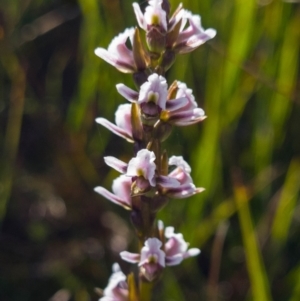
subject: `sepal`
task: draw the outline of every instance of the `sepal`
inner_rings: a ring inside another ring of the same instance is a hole
[[[134,275],[132,272],[128,275],[127,279],[129,295],[128,301],[139,301],[138,290],[135,280]]]
[[[142,141],[143,137],[143,129],[140,118],[140,111],[139,107],[137,103],[132,103],[131,110],[131,119],[132,129],[132,133],[134,140]]]
[[[145,50],[140,38],[139,28],[135,28],[133,39],[133,55],[137,70],[141,71],[145,70],[148,66],[150,62],[150,59],[146,51]]]

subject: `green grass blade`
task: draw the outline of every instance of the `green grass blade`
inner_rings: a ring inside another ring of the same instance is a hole
[[[236,185],[234,188],[235,200],[236,202],[238,215],[241,228],[242,235],[245,252],[248,273],[249,275],[253,300],[258,301],[265,301],[272,300],[269,288],[269,284],[262,257],[259,247],[254,227],[252,221],[250,210],[248,204],[249,197],[246,190],[244,186],[240,185]]]
[[[300,189],[300,160],[297,158],[292,161],[288,170],[285,182],[282,189],[273,224],[272,231],[272,237],[279,242],[284,243],[287,239],[289,230],[292,220]]]

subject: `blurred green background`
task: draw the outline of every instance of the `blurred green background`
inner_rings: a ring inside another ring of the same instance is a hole
[[[94,119],[100,115],[112,121],[117,106],[126,101],[116,91],[115,84],[122,82],[133,88],[131,76],[119,72],[94,55],[94,49],[100,46],[106,48],[114,36],[128,27],[135,26],[136,22],[130,1],[110,0],[0,0],[0,134],[1,150],[0,183],[0,301],[68,301],[98,300],[93,288],[106,286],[113,262],[118,261],[126,273],[131,266],[121,262],[118,253],[126,249],[133,250],[136,243],[127,212],[94,193],[93,188],[100,185],[110,189],[112,181],[118,174],[103,164],[103,156],[110,155],[129,161],[133,146],[95,124]],[[185,8],[202,16],[203,28],[217,28],[218,36],[189,55],[179,57],[167,76],[169,84],[175,79],[185,82],[192,88],[198,103],[205,111],[208,117],[203,123],[185,128],[174,128],[172,135],[164,145],[171,155],[183,155],[191,165],[195,184],[206,188],[206,192],[186,200],[172,200],[159,216],[167,225],[174,225],[194,247],[200,247],[203,253],[197,258],[190,259],[179,266],[167,269],[161,282],[156,288],[155,299],[167,301],[200,300],[255,300],[300,301],[300,211],[299,200],[300,178],[300,79],[299,73],[300,19],[300,1],[264,0],[184,0],[183,4]],[[171,4],[173,11],[180,1],[173,0]]]

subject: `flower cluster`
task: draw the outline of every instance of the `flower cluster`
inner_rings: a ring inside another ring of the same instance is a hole
[[[158,221],[160,232],[164,233],[163,241],[167,240],[164,244],[157,237],[149,238],[145,241],[144,245],[139,253],[132,253],[125,251],[120,253],[121,258],[126,261],[132,263],[138,263],[142,275],[149,281],[154,280],[160,273],[165,266],[172,266],[180,264],[185,259],[199,254],[200,250],[197,248],[188,249],[188,244],[184,239],[182,233],[174,233],[174,227],[166,227],[164,231],[162,221]],[[104,297],[99,300],[102,301],[123,301],[128,299],[128,286],[126,282],[126,276],[121,271],[119,265],[115,263],[113,266],[113,273],[106,288],[103,293]]]
[[[112,192],[100,186],[95,188],[95,191],[110,201],[131,211],[131,220],[136,232],[141,247],[138,253],[132,253],[125,251],[120,253],[121,258],[127,262],[139,264],[139,282],[151,282],[157,279],[165,267],[179,264],[185,259],[199,254],[200,250],[196,248],[188,249],[188,244],[180,233],[174,233],[174,228],[168,226],[165,230],[162,222],[155,223],[156,213],[164,207],[171,198],[183,199],[201,192],[205,189],[194,186],[191,174],[191,168],[182,156],[173,156],[169,158],[166,150],[161,151],[161,144],[171,133],[173,126],[187,126],[200,122],[206,118],[204,111],[199,108],[192,91],[183,82],[175,81],[169,86],[165,77],[165,73],[173,64],[177,55],[191,52],[208,40],[214,37],[217,32],[213,29],[204,30],[201,25],[200,17],[184,9],[181,4],[170,17],[170,6],[168,0],[149,0],[144,13],[137,3],[132,3],[139,27],[145,31],[145,39],[143,43],[139,28],[129,28],[113,39],[107,50],[103,48],[96,48],[95,54],[106,61],[120,71],[126,73],[132,73],[136,88],[135,90],[121,83],[116,85],[117,92],[129,102],[121,105],[117,109],[115,115],[115,124],[102,117],[96,119],[97,122],[115,134],[133,143],[134,155],[127,163],[111,156],[103,158],[106,164],[122,174],[113,181]],[[122,273],[118,265],[114,265],[113,272],[108,285],[103,294],[101,301],[110,301],[129,300],[129,296],[136,296],[131,300],[138,300],[144,293],[141,285],[137,286]]]
[[[121,252],[120,255],[122,259],[131,263],[137,263],[141,269],[142,274],[150,281],[156,278],[156,277],[164,266],[172,266],[180,264],[183,260],[189,257],[198,255],[201,251],[197,248],[188,249],[188,243],[184,239],[181,233],[176,234],[173,227],[167,227],[165,230],[164,236],[168,239],[164,245],[158,238],[149,238],[145,241],[144,246],[141,250],[140,254],[132,253],[125,251]],[[161,231],[163,228],[163,223],[159,220],[159,227]],[[163,251],[161,248],[163,245]],[[166,239],[161,239],[164,241]]]
[[[185,162],[181,156],[172,156],[169,160],[169,166],[175,165],[176,167],[167,176],[159,175],[156,170],[155,157],[155,153],[145,149],[143,149],[138,152],[136,157],[131,159],[128,164],[125,163],[113,157],[104,157],[106,164],[124,174],[114,180],[112,187],[113,193],[100,186],[95,188],[95,191],[102,195],[109,200],[127,209],[132,209],[132,203],[131,199],[133,191],[131,187],[135,187],[139,194],[148,192],[150,190],[154,190],[153,196],[166,196],[170,198],[186,198],[197,193],[203,192],[204,188],[196,188],[190,175],[191,169],[189,165]]]
[[[167,69],[171,66],[174,61],[176,54],[180,54],[189,53],[216,35],[216,31],[213,29],[204,30],[201,25],[201,19],[199,15],[195,15],[179,6],[170,18],[168,16],[169,9],[167,1],[159,0],[150,0],[143,15],[138,3],[133,3],[134,11],[139,25],[146,33],[146,40],[149,52],[146,51],[140,41],[139,31],[132,28],[126,30],[113,39],[107,50],[103,48],[97,48],[94,53],[115,67],[120,71],[126,73],[133,73],[153,67],[150,60],[153,56],[156,58],[160,55],[159,59],[161,60],[160,67]],[[132,49],[126,47],[126,42],[129,38]]]

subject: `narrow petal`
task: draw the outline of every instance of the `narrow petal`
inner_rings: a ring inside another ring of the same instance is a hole
[[[166,176],[161,175],[156,178],[157,182],[157,184],[164,188],[175,188],[180,186],[180,183],[176,179]]]
[[[169,122],[178,126],[188,125],[196,123],[202,121],[206,118],[205,114],[203,110],[199,108],[194,108],[196,109],[185,111],[181,111],[175,112],[170,114],[168,122]]]
[[[196,187],[192,184],[187,184],[189,185],[184,185],[177,188],[174,188],[168,189],[166,193],[165,193],[168,197],[181,199],[183,198],[187,198],[198,193],[200,193],[204,191],[206,189],[202,188],[194,188]]]
[[[183,258],[182,254],[177,254],[173,256],[166,256],[166,265],[168,266],[172,266],[180,264],[182,262]]]
[[[120,253],[121,258],[126,261],[132,263],[138,263],[140,260],[140,254],[132,253],[131,253],[127,251],[124,251]]]
[[[185,106],[188,102],[187,98],[185,97],[181,97],[176,99],[168,100],[166,104],[166,109],[171,112],[181,108]]]
[[[99,125],[100,124],[105,127],[112,132],[117,135],[125,139],[129,142],[134,142],[131,136],[128,132],[117,126],[106,119],[100,117],[96,119],[96,121]]]
[[[200,249],[196,248],[192,248],[190,249],[183,255],[184,259],[187,258],[199,255],[201,253]]]
[[[192,51],[196,48],[203,44],[214,37],[216,35],[216,31],[213,29],[209,29],[204,32],[198,35],[193,36],[187,40],[184,44],[185,45],[180,45],[178,53],[180,54],[184,54],[188,53]]]
[[[147,29],[146,25],[144,21],[144,17],[142,12],[138,3],[134,3],[132,4],[134,11],[134,12],[136,16],[137,21],[139,25],[142,29],[147,30]]]
[[[116,86],[118,93],[124,97],[126,99],[131,102],[136,102],[138,99],[139,93],[131,89],[123,84],[117,84]]]
[[[104,157],[104,160],[107,165],[124,174],[126,172],[127,168],[127,163],[124,162],[116,158],[111,156],[106,156],[108,157]]]
[[[173,122],[172,123],[177,126],[187,126],[195,124],[204,120],[205,118],[206,120],[206,116],[202,116],[204,117],[191,118],[193,119],[185,120],[173,120]]]
[[[132,209],[131,208],[124,200],[100,186],[94,188],[94,191],[98,193],[107,199],[116,204],[123,207],[124,208],[128,210]]]
[[[135,66],[132,65],[123,60],[120,60],[118,56],[115,55],[110,53],[110,52],[103,48],[96,48],[94,52],[95,52],[96,55],[104,60],[116,68],[120,71],[124,73],[133,73],[135,70]]]

